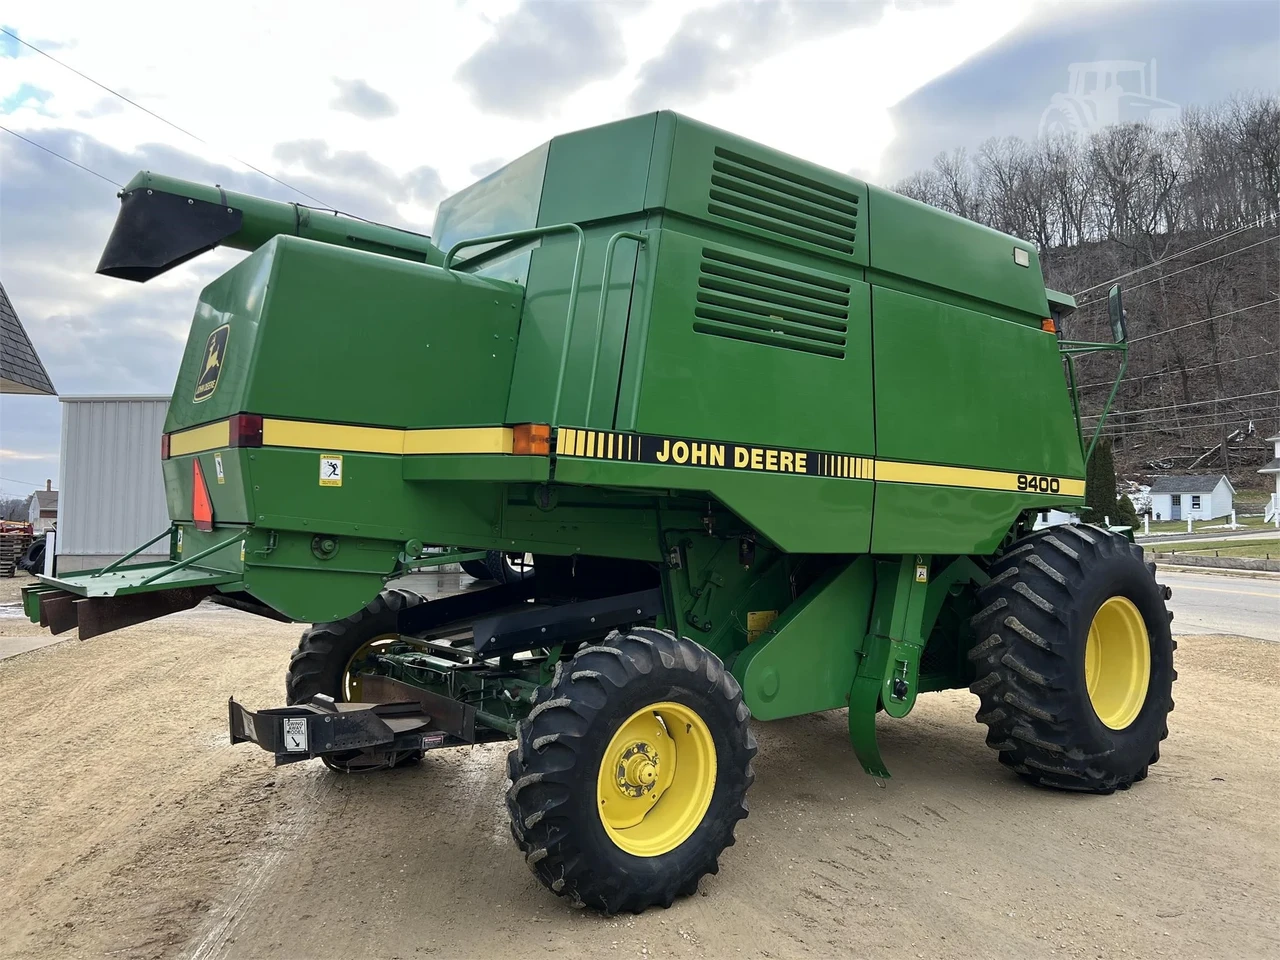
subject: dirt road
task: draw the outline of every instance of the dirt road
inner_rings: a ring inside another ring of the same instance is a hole
[[[1276,799],[1280,768],[1280,644],[1213,636],[1180,637],[1177,706],[1162,761],[1135,790],[1102,799],[1026,788],[996,763],[972,717],[977,700],[962,692],[925,696],[909,719],[880,723],[884,753],[896,777],[883,787],[861,773],[847,744],[842,712],[758,726],[760,749],[750,817],[700,894],[666,911],[609,919],[571,909],[538,886],[509,839],[502,804],[504,747],[432,753],[419,768],[364,777],[332,776],[316,762],[276,769],[256,747],[226,745],[225,702],[230,693],[257,707],[279,702],[282,671],[298,630],[230,611],[203,609],[84,643],[65,642],[0,661],[0,717],[7,740],[7,772],[0,786],[0,957],[244,958],[591,957],[1259,957],[1280,955],[1280,835]],[[26,636],[37,631],[10,612],[0,619],[0,636]]]

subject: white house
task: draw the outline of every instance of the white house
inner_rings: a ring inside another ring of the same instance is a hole
[[[1152,519],[1156,521],[1181,520],[1208,520],[1223,517],[1229,517],[1233,509],[1234,489],[1226,475],[1217,475],[1164,477],[1155,481],[1150,490]]]
[[[1266,511],[1266,521],[1271,522],[1280,522],[1280,435],[1267,438],[1267,442],[1274,442],[1274,458],[1257,472],[1272,475],[1276,485],[1276,491],[1270,498]]]
[[[30,501],[28,521],[32,525],[34,533],[38,535],[47,532],[55,527],[58,513],[58,491],[52,490],[51,481],[46,481],[46,490],[36,490]]]

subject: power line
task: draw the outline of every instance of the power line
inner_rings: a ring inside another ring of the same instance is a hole
[[[22,141],[72,165],[115,186],[122,188],[121,184],[63,155],[28,138],[0,124],[0,129]]]
[[[1241,233],[1261,226],[1276,219],[1274,214],[1267,217],[1260,218],[1255,222],[1242,226],[1160,259],[1103,282],[1079,291],[1074,295],[1079,296],[1107,286],[1201,249],[1214,243],[1227,239]]]
[[[1130,344],[1146,340],[1180,330],[1217,320],[1260,307],[1280,303],[1280,296],[1270,300],[1217,315],[1139,337],[1131,339]]]
[[[1189,424],[1185,426],[1155,426],[1147,430],[1126,430],[1122,433],[1112,433],[1106,430],[1101,434],[1111,440],[1139,440],[1143,443],[1160,443],[1162,440],[1151,440],[1152,436],[1160,435],[1179,440],[1192,440],[1194,431],[1202,431],[1198,434],[1200,442],[1209,437],[1221,441],[1222,429],[1229,425],[1228,436],[1244,426],[1237,421],[1235,425],[1217,424]],[[1252,438],[1248,433],[1241,438],[1236,438],[1233,443],[1238,444]],[[1262,431],[1254,427],[1254,433],[1258,440],[1262,440]],[[1249,421],[1256,425],[1259,417],[1248,417]]]
[[[1179,375],[1185,373],[1189,373],[1222,365],[1277,355],[1280,351],[1269,351],[1269,352],[1241,357],[1231,358],[1213,363],[1204,364],[1179,370],[1165,370],[1150,374],[1124,379],[1121,385],[1156,378]],[[1078,389],[1086,389],[1101,386],[1110,387],[1115,381],[1108,380],[1079,385]]]
[[[0,32],[28,48],[132,106],[146,113],[170,127],[212,149],[218,149],[199,136],[71,66],[25,40],[4,27],[0,27]],[[276,183],[324,206],[328,206],[325,202],[288,183],[229,152],[228,156],[252,170]]]
[[[1199,401],[1133,410],[1114,411],[1111,415],[1123,415],[1127,416],[1142,413],[1204,405],[1214,403],[1222,403],[1276,394],[1280,394],[1280,390],[1270,390],[1257,393],[1221,398],[1216,398]],[[1102,414],[1086,415],[1081,419],[1098,419]]]
[[[1230,257],[1276,239],[1280,236],[1278,234],[1210,259],[1198,262],[1127,288],[1126,293],[1130,293],[1145,286],[1165,280],[1186,272]],[[1106,298],[1100,297],[1079,305],[1080,308],[1103,302]]]
[[[1190,414],[1179,416],[1168,416],[1153,420],[1144,418],[1131,424],[1123,424],[1109,418],[1107,428],[1127,431],[1142,430],[1163,424],[1177,424],[1189,427],[1198,426],[1188,421],[1204,419],[1213,420],[1249,419],[1256,416],[1273,415],[1277,412],[1275,407],[1270,405],[1261,407],[1252,407],[1248,409],[1212,413]],[[1203,426],[1208,424],[1197,424]]]
[[[20,484],[24,486],[29,486],[38,487],[39,483],[32,483],[28,481],[12,478],[0,476],[0,481],[7,481],[7,482]]]
[[[1110,435],[1119,434],[1140,433],[1165,430],[1169,431],[1215,427],[1221,424],[1263,420],[1276,416],[1278,412],[1274,406],[1267,406],[1216,414],[1195,414],[1180,418],[1164,418],[1156,420],[1142,420],[1128,425],[1109,421],[1104,431]],[[1194,420],[1206,422],[1189,422]]]

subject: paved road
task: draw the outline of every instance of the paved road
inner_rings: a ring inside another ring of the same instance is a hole
[[[1172,626],[1175,634],[1227,634],[1280,642],[1280,580],[1205,574],[1192,574],[1161,570],[1158,575],[1160,581],[1171,587],[1173,595],[1169,605],[1175,616]]]

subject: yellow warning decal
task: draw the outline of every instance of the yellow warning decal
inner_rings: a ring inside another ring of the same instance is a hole
[[[863,456],[787,448],[564,427],[558,431],[556,450],[558,457],[621,461],[641,464],[707,467],[758,472],[798,474],[831,478],[956,487],[1077,497],[1084,496],[1085,481],[1047,475],[881,460]]]
[[[778,610],[768,610],[764,611],[747,611],[747,640],[749,644],[755,642],[778,618]]]

